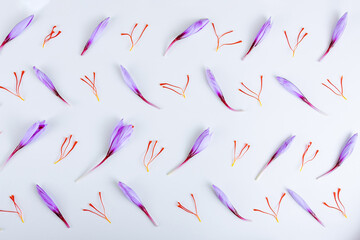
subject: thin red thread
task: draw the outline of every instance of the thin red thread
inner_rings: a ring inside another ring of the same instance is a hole
[[[216,38],[217,38],[217,46],[216,51],[217,51],[223,46],[229,45],[233,45],[243,42],[240,40],[235,42],[229,43],[225,43],[220,45],[220,39],[226,35],[233,32],[233,30],[228,31],[224,33],[220,36],[218,36],[214,23],[212,23],[212,24]]]
[[[236,155],[237,142],[238,141],[234,140],[234,156],[232,164],[233,167],[235,163],[235,162],[244,156],[249,149],[250,147],[250,145],[246,143],[237,156]]]
[[[158,141],[156,140],[153,145],[150,158],[147,164],[146,161],[146,157],[150,147],[153,141],[149,141],[148,143],[146,152],[143,159],[143,163],[146,168],[147,172],[149,172],[149,165],[161,154],[164,149],[164,147],[162,147],[160,151],[154,156],[154,152]]]
[[[328,78],[327,80],[330,85],[331,83],[331,86],[335,88],[337,92],[336,92],[324,83],[321,84],[323,85],[333,92],[335,94],[342,97],[346,100],[347,100],[345,96],[343,94],[343,76],[341,76],[340,81],[340,90],[332,83],[331,82]]]
[[[285,36],[288,44],[289,46],[289,47],[293,53],[293,57],[294,57],[296,49],[297,49],[299,45],[302,41],[308,34],[309,33],[305,33],[300,39],[300,36],[302,32],[305,29],[303,28],[302,28],[299,33],[297,37],[297,41],[294,47],[295,48],[292,48],[287,35],[286,31],[284,31]]]
[[[302,156],[302,161],[300,170],[301,172],[305,164],[307,164],[309,162],[314,160],[319,151],[320,150],[316,150],[313,156],[313,157],[306,161],[305,162],[305,157],[308,151],[312,144],[311,140],[307,145],[305,150]]]
[[[71,141],[72,137],[72,135],[69,135],[71,136],[65,138],[61,147],[60,152],[61,153],[59,159],[55,162],[53,163],[55,164],[59,162],[68,156],[70,152],[74,149],[78,142],[79,141],[74,141],[73,145],[70,150],[66,153],[68,147]],[[66,146],[64,145],[66,144]],[[64,147],[65,146],[65,149]]]
[[[85,75],[86,80],[82,79],[84,78],[79,78],[85,83],[92,89],[93,93],[96,97],[99,102],[99,99],[97,89],[95,83],[95,77],[96,75],[94,71],[93,74],[93,80],[91,80]]]
[[[245,92],[245,91],[241,89],[237,89],[241,92],[246,95],[251,97],[255,99],[259,102],[260,106],[262,106],[261,99],[260,101],[260,96],[262,91],[263,85],[263,75],[261,75],[260,78],[260,88],[259,93],[256,93],[247,87],[246,86],[242,81],[241,84],[246,90],[247,90],[251,93],[250,94]]]
[[[3,89],[24,101],[25,100],[21,97],[20,92],[20,86],[22,82],[23,74],[24,76],[25,71],[23,71],[22,70],[21,75],[19,80],[15,71],[14,73],[16,82],[16,89],[15,87],[16,92],[15,93],[11,91],[4,87],[0,86],[0,89]]]
[[[283,193],[278,203],[276,213],[271,206],[267,197],[265,198],[270,209],[272,213],[270,213],[257,209],[253,209],[253,211],[257,211],[265,214],[273,216],[276,220],[278,222],[279,222],[278,218],[279,208],[280,210],[280,205],[282,200],[286,194],[287,193]]]
[[[139,41],[143,34],[146,29],[149,25],[147,23],[145,26],[137,40],[134,43],[133,37],[133,33],[135,29],[138,25],[138,23],[136,23],[133,28],[130,34],[128,33],[121,33],[122,36],[127,35],[125,36],[129,36],[131,42],[131,46],[130,51],[132,50]]]
[[[44,39],[43,46],[42,46],[44,49],[45,44],[52,39],[57,37],[61,32],[62,31],[58,31],[54,36],[53,34],[55,33],[54,29],[56,28],[56,24],[55,27],[54,25],[49,35],[47,35]]]
[[[178,86],[167,83],[160,83],[160,86],[164,87],[162,88],[168,89],[178,94],[179,95],[183,96],[185,99],[185,93],[189,83],[189,75],[187,75],[187,80],[186,84],[184,88],[182,88]],[[173,89],[174,88],[178,89],[182,92],[178,92],[177,90]]]
[[[340,199],[340,194],[341,188],[338,188],[337,193],[335,192],[333,192],[334,199],[337,207],[334,207],[329,205],[325,202],[323,202],[324,205],[328,207],[339,211],[343,216],[347,218],[347,216],[345,212],[345,208]],[[341,207],[339,206],[338,202],[340,203]]]
[[[199,220],[200,223],[201,221],[201,220],[198,214],[197,206],[196,201],[193,194],[192,193],[190,194],[193,200],[195,208],[195,212],[194,212],[190,210],[185,207],[179,202],[178,203],[177,207],[178,207],[188,213],[192,214],[197,217],[198,221]]]
[[[93,204],[89,203],[89,206],[95,210],[96,212],[93,211],[89,209],[83,209],[83,211],[91,212],[92,213],[100,217],[105,219],[106,220],[110,223],[111,223],[111,222],[106,215],[105,207],[103,202],[101,192],[99,192],[99,196],[101,204],[103,211],[104,212],[99,211],[96,207],[93,206]]]

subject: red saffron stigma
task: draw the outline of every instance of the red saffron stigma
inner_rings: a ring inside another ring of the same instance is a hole
[[[19,80],[15,71],[14,73],[16,81],[16,93],[13,92],[4,87],[0,86],[0,89],[4,89],[5,90],[24,101],[25,100],[21,97],[20,92],[20,86],[22,82],[23,74],[24,76],[25,71],[23,71],[22,70],[21,75]]]
[[[59,31],[55,34],[54,28],[55,30],[56,26],[57,25],[53,26],[53,27],[49,35],[47,35],[44,39],[43,46],[42,46],[44,49],[45,44],[52,39],[57,37],[61,32],[62,31]],[[53,35],[54,33],[55,35]]]
[[[251,90],[242,82],[241,83],[242,86],[246,88],[245,89],[249,91],[252,94],[247,93],[244,91],[240,89],[238,89],[238,90],[246,95],[251,97],[255,99],[259,102],[260,106],[262,106],[261,99],[260,101],[260,96],[262,91],[263,85],[263,75],[261,75],[260,78],[261,86],[260,84],[260,89],[258,94]]]
[[[130,51],[132,50],[139,41],[147,27],[148,27],[148,24],[146,24],[139,37],[136,41],[135,44],[133,38],[133,33],[138,24],[139,23],[136,23],[133,28],[130,34],[126,33],[121,33],[122,36],[127,35],[125,36],[129,36],[131,42],[131,46]]]
[[[16,211],[2,210],[0,210],[0,212],[12,213],[16,213],[20,218],[23,223],[24,223],[22,210],[21,209],[16,202],[15,199],[14,195],[11,195],[10,198],[12,201],[14,205]]]
[[[304,166],[304,165],[313,160],[314,160],[314,159],[318,153],[319,151],[320,150],[316,150],[313,156],[313,157],[306,161],[305,162],[305,157],[308,151],[312,144],[311,140],[307,145],[305,150],[302,156],[302,161],[300,171],[302,171],[302,170]]]
[[[288,44],[289,46],[289,47],[293,53],[293,57],[294,57],[296,49],[297,49],[299,45],[302,41],[308,34],[309,33],[306,33],[300,38],[302,31],[303,33],[304,28],[302,28],[299,33],[297,37],[297,41],[294,47],[295,48],[292,48],[287,35],[286,31],[284,31],[285,36]]]
[[[93,204],[89,203],[89,206],[95,210],[96,212],[93,211],[88,209],[82,209],[83,211],[87,211],[92,213],[100,217],[105,219],[106,220],[110,223],[111,223],[107,216],[106,217],[105,209],[102,198],[101,192],[99,192],[99,196],[101,204],[103,211],[104,212],[99,211],[98,209],[93,206]]]
[[[185,92],[188,86],[189,82],[189,75],[187,75],[187,81],[185,86],[184,89],[178,86],[173,85],[168,83],[160,83],[160,87],[161,86],[166,89],[168,89],[178,94],[179,95],[183,96],[185,99]],[[175,88],[181,90],[181,92],[176,91],[178,90],[172,89]]]
[[[193,194],[190,194],[193,200],[195,208],[195,212],[191,211],[183,206],[179,201],[177,207],[178,207],[186,212],[187,212],[194,215],[195,216],[196,216],[200,223],[201,221],[201,220],[198,214],[197,205]]]
[[[257,211],[265,214],[273,216],[276,220],[278,222],[279,222],[278,217],[279,210],[281,202],[283,198],[286,194],[287,193],[283,193],[278,203],[278,204],[277,208],[276,213],[270,205],[269,201],[267,197],[266,198],[267,203],[272,213],[270,213],[257,209],[253,209],[253,211]]]
[[[217,51],[223,46],[230,45],[234,45],[242,42],[241,40],[239,41],[234,42],[230,43],[225,43],[220,45],[220,39],[226,35],[233,32],[233,30],[231,30],[222,34],[223,35],[218,36],[217,32],[216,31],[214,23],[212,23],[212,24],[216,38],[217,38],[217,46],[216,51]]]
[[[79,78],[88,85],[93,91],[93,93],[96,97],[99,102],[99,99],[97,89],[95,85],[95,75],[96,75],[94,71],[93,74],[93,81],[92,81],[85,75],[86,80],[82,79],[84,78]]]
[[[147,172],[149,172],[149,167],[150,163],[152,163],[161,153],[164,149],[164,147],[162,147],[160,151],[154,156],[154,152],[156,145],[158,141],[156,140],[153,145],[152,151],[151,152],[151,156],[147,164],[146,161],[146,157],[149,150],[150,146],[153,141],[149,141],[146,152],[143,159],[143,163],[146,168]]]
[[[249,149],[250,147],[250,145],[246,143],[239,153],[237,157],[236,154],[237,141],[234,140],[234,156],[232,164],[232,168],[233,167],[236,161],[244,156]]]
[[[343,216],[347,218],[347,216],[345,212],[345,208],[341,201],[339,196],[341,189],[342,188],[338,188],[337,193],[335,192],[333,192],[334,199],[337,206],[338,207],[333,207],[328,205],[327,203],[323,202],[323,204],[329,208],[330,208],[340,211]],[[338,203],[339,202],[342,208],[341,209]]]
[[[342,97],[346,100],[347,100],[345,96],[343,94],[343,76],[341,76],[340,81],[340,88],[341,86],[340,90],[333,84],[332,84],[328,78],[327,80],[331,85],[333,87],[338,91],[336,92],[324,83],[321,84],[323,85],[333,92],[335,94]]]
[[[61,147],[61,149],[60,154],[61,152],[59,159],[55,162],[53,163],[56,164],[68,156],[70,152],[74,149],[78,142],[79,141],[75,141],[73,145],[70,150],[66,153],[66,151],[71,141],[72,137],[72,135],[68,136],[70,137],[66,137]],[[67,144],[65,143],[67,142]],[[64,145],[66,144],[66,146]],[[65,146],[65,149],[64,147]]]

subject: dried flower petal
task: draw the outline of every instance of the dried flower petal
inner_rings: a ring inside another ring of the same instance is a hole
[[[89,48],[101,35],[105,29],[109,21],[110,17],[108,17],[98,24],[98,25],[93,32],[86,44],[81,54],[81,57]]]

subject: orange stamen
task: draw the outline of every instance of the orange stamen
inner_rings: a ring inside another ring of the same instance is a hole
[[[154,143],[151,153],[151,156],[147,164],[146,163],[146,157],[149,150],[150,146],[153,141],[149,141],[146,152],[143,159],[143,163],[146,168],[147,172],[149,172],[149,167],[150,163],[152,163],[161,153],[164,149],[164,147],[162,147],[160,151],[154,156],[154,152],[156,145],[158,141],[156,140]]]
[[[24,223],[22,210],[21,209],[17,203],[16,203],[14,195],[11,195],[10,198],[12,201],[14,205],[16,211],[2,210],[0,210],[0,212],[12,213],[16,213],[20,218],[23,223]]]
[[[121,33],[122,36],[127,35],[125,36],[129,36],[131,42],[131,46],[130,51],[132,50],[139,41],[147,27],[148,27],[148,24],[146,24],[139,37],[135,42],[135,44],[133,38],[133,33],[138,24],[139,23],[136,23],[133,28],[130,34],[126,33]]]
[[[250,147],[250,145],[246,143],[239,153],[237,157],[236,154],[237,141],[234,140],[234,156],[232,164],[232,168],[234,166],[235,162],[244,156],[249,149]]]
[[[345,208],[340,199],[339,193],[340,195],[341,188],[338,188],[337,193],[335,192],[333,192],[334,199],[337,206],[338,207],[329,206],[327,203],[323,202],[323,204],[329,208],[331,208],[337,210],[341,212],[343,216],[347,218],[347,216],[345,212]],[[338,200],[341,205],[341,208],[338,203],[338,202]]]
[[[166,89],[168,89],[184,97],[185,99],[185,92],[188,86],[189,82],[189,75],[187,75],[187,81],[185,86],[184,89],[178,86],[167,83],[160,83],[160,87],[161,86]],[[181,93],[179,92],[172,88],[176,88],[181,90]]]
[[[73,145],[70,150],[66,153],[68,147],[71,141],[72,137],[72,135],[68,136],[70,137],[66,137],[61,147],[60,154],[61,152],[59,159],[55,162],[53,163],[55,164],[59,162],[68,156],[70,152],[74,149],[78,142],[79,141],[75,141],[73,144]],[[66,146],[64,149],[64,145],[66,144]],[[67,141],[67,145],[66,143]]]
[[[201,221],[201,220],[198,214],[197,205],[193,194],[191,194],[191,196],[193,200],[195,208],[195,212],[194,212],[190,210],[185,207],[179,202],[178,203],[177,207],[178,207],[186,212],[187,212],[194,215],[195,216],[196,216],[200,223]]]
[[[20,87],[24,73],[26,72],[22,70],[21,75],[19,80],[15,71],[14,73],[16,82],[16,89],[15,87],[16,93],[13,92],[4,87],[0,86],[0,89],[3,89],[24,101],[25,100],[21,97],[20,92]]]
[[[318,153],[319,151],[320,150],[316,150],[313,156],[313,157],[306,161],[305,162],[305,157],[308,151],[312,144],[311,140],[306,147],[306,148],[302,156],[302,161],[300,170],[301,172],[303,168],[304,166],[304,165],[313,160],[314,160],[314,159]]]
[[[281,202],[283,198],[286,194],[287,193],[283,193],[278,203],[277,207],[277,211],[275,212],[271,206],[267,197],[266,198],[267,203],[272,213],[270,213],[257,209],[253,209],[253,211],[257,211],[265,214],[273,216],[276,220],[278,222],[279,222],[278,217],[278,215],[280,207]]]
[[[57,27],[55,26],[54,25],[49,35],[47,35],[44,39],[43,46],[42,46],[44,49],[45,44],[52,39],[57,37],[61,32],[62,31],[58,31],[55,35],[52,35],[56,32],[53,30]]]
[[[340,81],[340,85],[341,89],[340,90],[332,83],[331,83],[329,79],[327,79],[328,83],[330,83],[332,87],[334,87],[335,88],[337,92],[336,92],[324,83],[321,84],[323,85],[333,92],[335,94],[342,97],[346,100],[347,100],[345,96],[343,94],[343,76],[341,76]]]
[[[241,40],[239,41],[234,42],[230,43],[225,43],[220,45],[220,39],[224,36],[228,34],[233,32],[233,30],[231,30],[222,34],[223,35],[219,36],[218,35],[216,31],[214,23],[212,23],[212,24],[216,38],[217,38],[217,46],[216,51],[217,51],[223,46],[230,45],[234,45],[242,42]]]
[[[101,192],[99,192],[99,196],[101,204],[103,211],[104,212],[99,211],[96,207],[93,206],[93,204],[89,203],[89,206],[93,208],[96,212],[93,211],[88,209],[83,209],[83,211],[87,211],[92,213],[100,217],[105,219],[106,220],[110,223],[111,223],[109,219],[107,218],[104,205],[103,202]]]
[[[304,28],[302,28],[297,37],[297,41],[294,47],[295,48],[292,48],[287,35],[286,31],[284,31],[285,36],[288,44],[289,46],[289,47],[293,53],[293,57],[294,57],[296,49],[297,49],[299,45],[302,41],[308,34],[309,33],[306,33],[300,38],[301,33],[303,32]]]
[[[255,92],[251,90],[242,82],[241,83],[242,86],[246,88],[245,89],[249,91],[252,94],[247,93],[244,91],[240,89],[238,89],[238,90],[246,95],[251,97],[255,99],[259,102],[260,106],[262,106],[261,99],[260,101],[260,96],[262,91],[263,85],[263,75],[261,75],[260,80],[261,83],[259,93],[255,93]]]
[[[93,73],[93,81],[91,80],[85,75],[86,80],[85,80],[82,78],[80,78],[83,82],[87,84],[93,91],[93,93],[96,97],[99,102],[99,99],[97,89],[95,85],[95,77],[96,75],[94,71]]]

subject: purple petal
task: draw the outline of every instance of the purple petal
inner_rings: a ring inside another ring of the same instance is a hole
[[[322,111],[317,108],[312,104],[311,104],[308,100],[303,94],[293,83],[286,79],[278,76],[276,76],[277,81],[289,92],[293,95],[299,98],[308,105],[312,108],[320,113],[324,114]]]
[[[249,221],[251,220],[249,220],[244,218],[239,215],[237,211],[232,204],[226,195],[221,189],[214,185],[212,185],[212,187],[216,195],[221,202],[235,215],[242,220]]]
[[[358,137],[358,135],[357,133],[350,137],[343,148],[337,161],[335,165],[329,170],[323,174],[316,178],[318,179],[332,172],[336,169],[341,166],[345,159],[349,157],[353,151],[356,142]]]
[[[333,32],[330,44],[329,45],[327,50],[326,51],[319,60],[320,61],[329,53],[331,49],[336,43],[339,40],[343,33],[347,24],[347,17],[348,13],[346,12],[338,21]]]
[[[197,21],[191,25],[182,33],[175,38],[168,47],[164,55],[166,55],[166,54],[173,45],[174,43],[178,41],[186,38],[198,32],[204,28],[209,22],[209,19],[205,18],[207,19],[201,19]]]
[[[323,226],[325,226],[324,225],[316,215],[310,208],[306,202],[305,202],[303,198],[301,198],[298,194],[293,191],[289,189],[287,189],[287,190],[290,195],[295,201],[295,202],[310,214],[316,220]]]
[[[253,48],[257,46],[264,38],[270,30],[272,26],[271,17],[263,24],[263,25],[258,33],[255,38],[247,53],[246,53],[242,59],[243,61],[247,55],[251,52]]]
[[[189,160],[196,155],[202,151],[209,145],[212,135],[210,132],[209,128],[202,132],[202,133],[196,140],[187,157],[182,163],[166,174],[168,175],[170,174],[179,168]]]
[[[222,92],[219,85],[218,84],[213,74],[210,69],[206,69],[206,74],[208,83],[213,92],[216,94],[226,107],[233,111],[243,111],[240,109],[234,109],[230,107],[226,101]]]
[[[110,17],[109,17],[100,22],[99,24],[95,29],[87,42],[81,54],[82,55],[86,52],[91,45],[99,38],[105,29],[108,24]]]
[[[138,96],[145,102],[150,105],[156,108],[160,109],[159,107],[154,104],[150,102],[146,99],[145,98],[140,91],[136,85],[134,81],[128,71],[121,65],[120,65],[122,76],[127,86]]]
[[[0,49],[7,43],[15,38],[21,34],[29,25],[32,22],[34,15],[32,15],[24,19],[15,26],[7,36],[4,40],[0,47]]]
[[[59,98],[64,102],[67,104],[68,104],[66,100],[60,95],[50,79],[47,75],[40,70],[34,66],[33,65],[33,70],[34,70],[37,77],[46,87],[50,90]]]
[[[38,193],[42,199],[49,209],[57,215],[64,223],[69,229],[70,227],[69,225],[63,216],[62,215],[57,206],[45,191],[38,185],[36,185],[36,186]]]
[[[259,178],[264,171],[270,164],[272,162],[278,157],[286,151],[295,137],[296,136],[291,136],[287,138],[277,150],[274,154],[266,164],[261,170],[256,177],[255,180],[259,179]]]
[[[150,215],[142,203],[140,199],[137,195],[130,187],[123,183],[119,181],[118,185],[123,193],[126,197],[128,199],[132,202],[143,211],[155,226],[159,226],[157,224]]]

